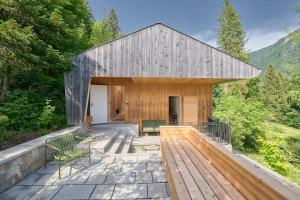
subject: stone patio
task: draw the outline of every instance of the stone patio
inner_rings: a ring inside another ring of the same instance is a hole
[[[73,163],[65,164],[62,170],[62,178],[58,180],[58,164],[54,161],[49,163],[48,168],[41,168],[28,176],[16,185],[11,188],[0,195],[1,200],[38,200],[90,199],[171,199],[167,187],[167,182],[165,174],[163,170],[162,163],[159,153],[152,153],[150,154],[121,154],[96,156],[92,156],[92,162],[90,165],[87,158],[80,159]]]

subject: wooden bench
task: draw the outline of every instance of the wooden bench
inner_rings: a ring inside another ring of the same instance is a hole
[[[194,129],[190,127],[171,127],[163,126],[161,129],[161,147],[163,162],[167,177],[172,199],[234,199],[296,199],[300,194],[299,190],[292,187],[288,187],[283,184],[280,185],[277,180],[273,177],[260,171],[255,171],[255,169],[245,168],[245,163],[241,163],[241,161],[236,159],[234,155],[228,151],[227,152],[212,141],[201,135]]]
[[[61,176],[61,168],[62,162],[68,162],[81,157],[87,156],[89,157],[89,161],[90,163],[91,151],[90,146],[91,138],[84,138],[77,136],[73,136],[73,134],[69,133],[66,134],[50,138],[45,141],[45,169],[47,166],[47,149],[49,148],[53,152],[53,156],[54,160],[57,160],[59,164],[59,180]],[[88,147],[86,148],[78,148],[78,144],[86,144],[84,143],[88,143]]]
[[[148,133],[159,133],[160,131],[160,126],[161,126],[165,125],[165,121],[163,120],[143,120],[142,123],[142,132],[143,134]]]

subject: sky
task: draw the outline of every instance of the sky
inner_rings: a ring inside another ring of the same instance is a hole
[[[218,17],[220,14],[223,3],[223,0],[88,0],[93,16],[96,20],[101,20],[109,13],[110,9],[114,8],[117,14],[122,33],[127,34],[155,23],[160,22],[209,44],[213,46],[217,47],[216,40],[216,34],[218,26]],[[247,41],[246,46],[246,51],[254,51],[265,47],[275,43],[279,39],[287,35],[288,32],[300,27],[300,20],[295,13],[294,6],[295,3],[300,3],[300,0],[231,0],[231,1],[239,15],[246,34]]]

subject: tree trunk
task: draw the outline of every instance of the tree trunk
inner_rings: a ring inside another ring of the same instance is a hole
[[[11,69],[12,68],[8,67],[5,73],[3,81],[2,89],[0,97],[0,101],[4,101],[6,97],[7,91],[9,90],[11,79]]]

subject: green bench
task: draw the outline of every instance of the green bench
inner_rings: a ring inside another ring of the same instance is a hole
[[[160,126],[161,126],[165,125],[165,121],[163,120],[143,120],[142,123],[142,131],[143,135],[145,133],[159,133],[160,131]]]
[[[72,136],[74,135],[70,133],[62,135],[53,137],[46,139],[45,144],[45,169],[47,166],[47,150],[48,148],[52,150],[54,160],[57,160],[59,164],[59,180],[61,176],[61,166],[62,162],[68,162],[81,157],[85,157],[88,156],[89,158],[89,162],[91,162],[91,151],[90,146],[91,138],[85,138],[77,136]],[[88,147],[84,148],[79,148],[78,145],[81,144],[85,144],[88,143]]]

